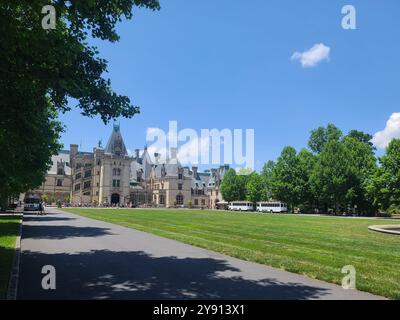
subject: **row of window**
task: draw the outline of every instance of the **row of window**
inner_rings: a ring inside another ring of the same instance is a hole
[[[121,184],[120,181],[121,180],[114,179],[112,183],[112,186],[115,188],[119,188]],[[86,189],[91,187],[91,181],[87,181],[83,183],[83,188]],[[77,183],[76,185],[75,183],[74,189],[75,191],[79,191],[81,188],[81,183]],[[62,186],[62,180],[57,180],[57,186]],[[99,187],[99,183],[97,183],[97,187]]]
[[[84,178],[88,178],[91,177],[91,171],[85,171],[84,174]],[[77,173],[75,176],[75,180],[81,179],[82,178],[82,174],[81,173]]]
[[[82,168],[82,163],[76,163],[76,164],[75,168],[78,169]],[[92,164],[90,163],[85,163],[84,166],[86,168],[88,168],[92,166]]]
[[[84,189],[86,189],[91,187],[91,181],[86,181],[85,183],[84,181],[83,188]],[[75,191],[79,191],[81,188],[81,184],[79,183],[75,185],[74,189]]]
[[[116,176],[120,176],[121,174],[121,169],[119,168],[114,168],[113,171],[113,175]]]
[[[204,195],[205,193],[204,189],[200,190],[194,189],[191,190],[192,195]]]
[[[120,186],[120,180],[116,179],[113,179],[113,187],[115,188],[119,188]]]
[[[198,199],[194,199],[194,204],[195,206],[199,205],[199,203]],[[204,205],[206,204],[205,199],[201,199],[201,205],[205,206]]]

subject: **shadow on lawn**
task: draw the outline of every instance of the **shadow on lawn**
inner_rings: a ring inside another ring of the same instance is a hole
[[[219,273],[240,271],[219,260],[202,258],[153,257],[141,251],[133,252],[119,252],[104,250],[99,250],[76,254],[45,254],[37,252],[24,252],[22,256],[18,295],[18,299],[308,299],[317,298],[327,294],[327,290],[319,287],[307,286],[296,283],[279,283],[275,279],[249,280],[238,276],[222,277]],[[52,265],[56,268],[57,290],[42,290],[41,285],[42,274],[40,269],[47,264]]]

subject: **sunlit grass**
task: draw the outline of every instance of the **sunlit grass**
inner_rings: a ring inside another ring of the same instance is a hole
[[[5,299],[7,291],[14,253],[16,239],[21,221],[21,217],[17,215],[14,216],[10,215],[0,215],[0,299]]]

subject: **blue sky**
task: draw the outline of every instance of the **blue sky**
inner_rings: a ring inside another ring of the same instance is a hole
[[[246,2],[237,0],[161,0],[162,11],[136,10],[132,21],[125,21],[117,25],[121,40],[113,44],[96,40],[92,42],[100,49],[100,56],[109,61],[109,74],[115,91],[130,97],[133,103],[141,107],[141,113],[132,119],[120,119],[121,129],[128,149],[144,148],[147,129],[151,127],[168,128],[168,121],[177,119],[179,129],[192,128],[199,131],[204,128],[255,129],[255,151],[256,169],[260,169],[266,160],[275,160],[284,146],[291,145],[298,149],[306,146],[310,131],[314,128],[332,122],[346,132],[354,128],[373,134],[384,129],[389,117],[400,110],[400,65],[399,61],[400,4],[398,0],[327,1],[315,0],[255,0]],[[111,131],[112,124],[105,126],[99,118],[92,119],[81,116],[77,109],[60,117],[68,129],[61,139],[66,148],[72,143],[82,143],[82,149],[91,150],[101,138],[105,144]],[[312,68],[304,68],[299,61],[291,61],[294,52],[303,52],[321,43],[330,48],[329,61],[325,60]],[[344,30],[341,26],[341,8],[348,3],[354,5],[357,11],[357,30]]]

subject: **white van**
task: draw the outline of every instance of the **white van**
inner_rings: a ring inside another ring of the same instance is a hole
[[[229,205],[228,209],[232,211],[254,211],[254,208],[253,203],[245,201],[237,201],[235,202],[231,202]]]
[[[40,209],[40,204],[41,200],[39,197],[33,196],[35,197],[27,197],[26,199],[25,197],[23,210],[26,211],[39,211]]]
[[[262,212],[277,213],[288,212],[287,204],[286,203],[278,202],[258,202],[257,204],[256,211],[258,212]]]

